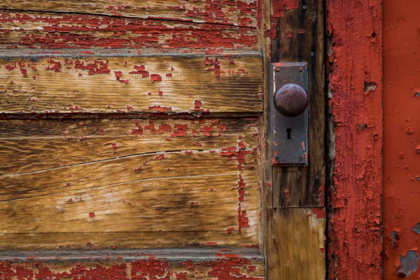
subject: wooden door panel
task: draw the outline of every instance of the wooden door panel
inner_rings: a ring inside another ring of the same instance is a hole
[[[64,0],[44,1],[40,0],[32,1],[19,1],[5,0],[0,5],[0,9],[11,10],[25,10],[46,12],[69,13],[96,14],[131,17],[167,19],[181,21],[188,21],[214,23],[222,23],[228,25],[233,25],[256,26],[257,20],[257,0],[232,0],[212,1],[156,0],[122,0],[118,1],[106,0],[81,1],[75,0]]]

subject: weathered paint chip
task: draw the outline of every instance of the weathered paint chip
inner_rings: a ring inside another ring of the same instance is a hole
[[[400,261],[401,265],[399,268],[397,272],[398,277],[405,278],[409,276],[410,274],[418,269],[418,265],[417,263],[420,256],[415,253],[418,251],[411,250],[409,251],[408,251],[405,257],[401,256],[400,257]]]
[[[417,232],[415,233],[420,234],[420,222],[416,224],[412,229],[412,231]]]

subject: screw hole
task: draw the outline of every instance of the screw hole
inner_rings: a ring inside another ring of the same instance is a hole
[[[287,131],[287,139],[291,139],[291,135],[292,129],[288,128],[287,128],[286,133]]]

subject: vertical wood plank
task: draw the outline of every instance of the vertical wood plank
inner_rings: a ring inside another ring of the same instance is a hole
[[[317,208],[283,208],[271,210],[272,218],[270,228],[272,232],[276,232],[276,234],[268,238],[268,248],[271,258],[266,260],[269,264],[268,271],[268,279],[277,280],[287,280],[291,279],[296,280],[313,280],[324,279],[325,275],[325,210]]]
[[[309,167],[267,167],[266,175],[270,176],[266,188],[266,222],[267,226],[266,243],[267,279],[272,280],[295,279],[324,279],[326,274],[325,255],[325,217],[324,198],[325,166],[324,162],[325,148],[325,107],[326,101],[324,71],[325,59],[324,36],[325,32],[324,17],[324,0],[294,0],[290,1],[280,0],[271,0],[271,7],[270,30],[266,33],[270,38],[269,50],[271,62],[308,62],[310,106],[309,117]],[[270,130],[270,124],[268,119],[266,128]],[[270,94],[266,93],[266,105]]]
[[[325,169],[324,159],[325,151],[325,106],[326,102],[324,68],[325,58],[324,38],[325,31],[323,0],[310,0],[290,1],[272,0],[273,8],[271,35],[272,39],[271,50],[271,61],[276,62],[308,62],[309,114],[308,156],[309,162],[308,167],[292,168],[287,169],[280,167],[274,168],[273,172],[278,174],[273,179],[273,188],[281,188],[278,192],[283,195],[288,193],[289,198],[277,198],[273,201],[275,207],[324,207]],[[292,189],[300,189],[300,191],[289,191]],[[300,180],[301,176],[308,180]]]

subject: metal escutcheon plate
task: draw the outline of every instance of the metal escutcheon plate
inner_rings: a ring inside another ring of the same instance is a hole
[[[272,165],[297,165],[304,166],[308,164],[308,113],[309,107],[300,115],[293,117],[288,117],[281,114],[277,111],[274,105],[273,98],[276,92],[285,84],[293,83],[301,86],[307,93],[310,100],[310,94],[308,90],[307,63],[301,62],[295,63],[272,63],[270,74],[270,101],[271,141],[271,149]]]

